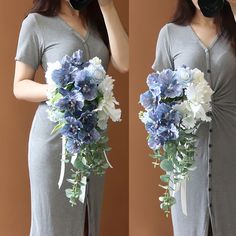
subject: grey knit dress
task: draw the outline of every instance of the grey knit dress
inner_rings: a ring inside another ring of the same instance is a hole
[[[180,202],[180,191],[176,193],[177,204],[172,207],[172,217],[174,236],[206,236],[210,219],[214,236],[236,236],[236,189],[235,185],[236,179],[236,77],[236,58],[232,48],[226,37],[225,32],[220,33],[207,49],[190,26],[180,26],[170,23],[163,27],[160,32],[156,50],[156,58],[152,69],[160,71],[166,68],[173,69],[185,65],[191,68],[197,68],[205,73],[205,77],[214,91],[212,99],[212,121],[201,125],[198,131],[197,151],[195,157],[197,169],[190,173],[190,179],[187,183],[187,217],[183,214]]]
[[[30,182],[31,194],[31,227],[30,236],[83,236],[86,204],[88,209],[89,236],[97,236],[99,233],[99,223],[104,181],[104,177],[92,175],[89,180],[86,190],[85,205],[79,202],[77,206],[71,207],[65,195],[65,190],[70,184],[65,181],[59,191],[57,184],[60,176],[61,143],[61,136],[58,131],[52,135],[50,134],[55,124],[50,121],[47,117],[47,103],[41,102],[38,106],[33,120],[30,132],[28,146],[28,158]],[[29,65],[36,70],[40,64],[46,72],[48,62],[54,62],[61,59],[64,55],[71,55],[80,48],[84,51],[84,61],[96,56],[102,59],[105,69],[107,68],[109,60],[109,52],[102,40],[90,23],[87,34],[84,39],[64,21],[58,16],[52,17],[48,17],[35,13],[30,13],[24,20],[21,27],[15,60],[20,61]],[[70,167],[65,174],[65,180],[71,176]]]

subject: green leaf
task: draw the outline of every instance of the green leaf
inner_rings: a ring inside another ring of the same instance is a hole
[[[72,189],[67,189],[65,190],[67,198],[71,198],[73,194],[73,193]]]
[[[160,206],[161,209],[165,211],[168,211],[169,210],[169,206],[167,204],[163,203],[161,203]]]
[[[161,169],[162,169],[167,172],[170,172],[174,169],[171,161],[166,159],[164,160],[162,160],[160,164]]]
[[[160,178],[162,181],[168,183],[170,179],[170,176],[168,175],[161,175]]]
[[[170,205],[174,205],[176,203],[176,199],[173,197],[169,197],[168,201]]]
[[[54,126],[53,131],[52,129],[51,134],[55,133],[56,131],[62,128],[65,124],[66,123],[58,123],[58,124]]]
[[[77,169],[81,169],[79,170],[83,169],[81,170],[86,169],[86,167],[81,160],[77,157],[73,164],[73,166]]]

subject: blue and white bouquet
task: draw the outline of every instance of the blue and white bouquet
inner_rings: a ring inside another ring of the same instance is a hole
[[[108,140],[107,133],[107,124],[110,117],[113,122],[120,121],[121,111],[114,106],[119,104],[114,97],[113,90],[113,79],[107,75],[101,63],[100,59],[96,57],[86,62],[83,61],[83,52],[78,49],[71,57],[66,55],[61,60],[54,63],[48,63],[48,67],[46,73],[46,79],[49,86],[47,95],[48,99],[47,103],[48,107],[48,116],[51,121],[56,123],[52,133],[59,131],[62,136],[62,145],[61,172],[58,184],[59,189],[63,182],[66,165],[66,163],[72,163],[72,173],[71,178],[66,180],[72,184],[71,188],[66,189],[66,196],[69,198],[72,205],[76,205],[77,198],[83,203],[85,198],[85,192],[87,179],[91,173],[99,175],[103,175],[106,169],[111,166],[105,153],[110,150],[107,144]]]
[[[148,133],[148,145],[155,153],[152,155],[154,167],[160,165],[161,169],[166,173],[159,178],[166,184],[159,186],[165,189],[165,193],[159,199],[161,202],[160,206],[168,216],[171,206],[177,202],[173,195],[177,192],[181,186],[181,200],[183,213],[187,216],[186,191],[186,179],[189,178],[189,172],[195,170],[194,162],[194,158],[196,147],[196,141],[197,139],[196,132],[199,126],[203,122],[207,122],[211,121],[210,112],[211,114],[211,97],[213,92],[204,77],[204,73],[197,69],[192,69],[184,66],[174,70],[167,69],[160,72],[152,73],[147,78],[148,91],[140,95],[140,102],[146,111],[139,112],[139,119],[143,122]]]

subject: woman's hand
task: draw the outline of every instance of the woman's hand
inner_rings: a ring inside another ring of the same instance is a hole
[[[20,100],[23,100],[33,102],[39,102],[46,101],[47,99],[47,91],[49,86],[48,84],[44,84],[38,83],[34,81],[35,71],[32,67],[22,62],[18,61],[16,61],[15,71],[13,92],[16,98]]]
[[[129,66],[129,46],[127,33],[125,31],[119,17],[116,9],[112,0],[98,0],[104,19],[108,34],[111,53],[111,60],[113,65],[118,71],[123,72],[123,73],[128,72]]]

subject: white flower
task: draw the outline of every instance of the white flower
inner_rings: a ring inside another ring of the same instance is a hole
[[[204,81],[207,85],[207,83],[204,77],[204,73],[198,69],[196,68],[192,70],[193,81],[195,84],[204,83]]]
[[[190,68],[189,68],[179,67],[181,68],[177,68],[177,71],[176,69],[178,76],[179,74],[179,82],[184,85],[185,88],[187,84],[187,83],[191,82],[192,78],[192,73]]]
[[[113,93],[113,89],[114,85],[113,84],[114,80],[111,77],[107,76],[106,76],[104,80],[99,84],[98,89],[103,95],[103,99],[99,102],[98,108],[94,111],[98,111],[99,113],[99,121],[103,127],[105,126],[104,123],[107,122],[109,116],[111,118],[113,122],[120,121],[121,119],[121,111],[120,109],[116,109],[115,106],[119,104],[116,100]]]
[[[94,59],[89,60],[89,66],[84,69],[87,70],[91,76],[99,82],[99,83],[105,78],[106,74],[106,73],[102,65],[102,60],[97,57],[92,58]]]
[[[47,109],[46,111],[48,115],[49,120],[53,122],[59,122],[63,120],[64,118],[64,113],[60,112],[59,110],[55,110]]]
[[[108,115],[103,111],[98,111],[98,127],[103,130],[104,130],[107,128],[108,118],[109,120],[109,115]]]
[[[62,67],[60,62],[58,61],[54,62],[56,63],[47,63],[47,70],[45,75],[47,84],[48,84],[47,97],[49,99],[51,99],[54,95],[55,91],[57,87],[56,83],[54,82],[52,78],[52,74],[54,70],[58,70]]]
[[[60,62],[58,61],[57,61],[53,63],[47,63],[47,70],[45,75],[46,79],[46,81],[49,85],[56,86],[55,82],[52,79],[52,74],[54,70],[58,70],[62,68],[62,66]]]
[[[179,104],[174,105],[174,107],[173,108],[181,113],[183,117],[182,122],[182,124],[185,128],[190,129],[194,127],[196,123],[196,121],[193,110],[188,101],[185,101]]]
[[[100,58],[96,57],[95,57],[89,60],[89,62],[90,64],[99,65],[103,62],[102,61]]]

